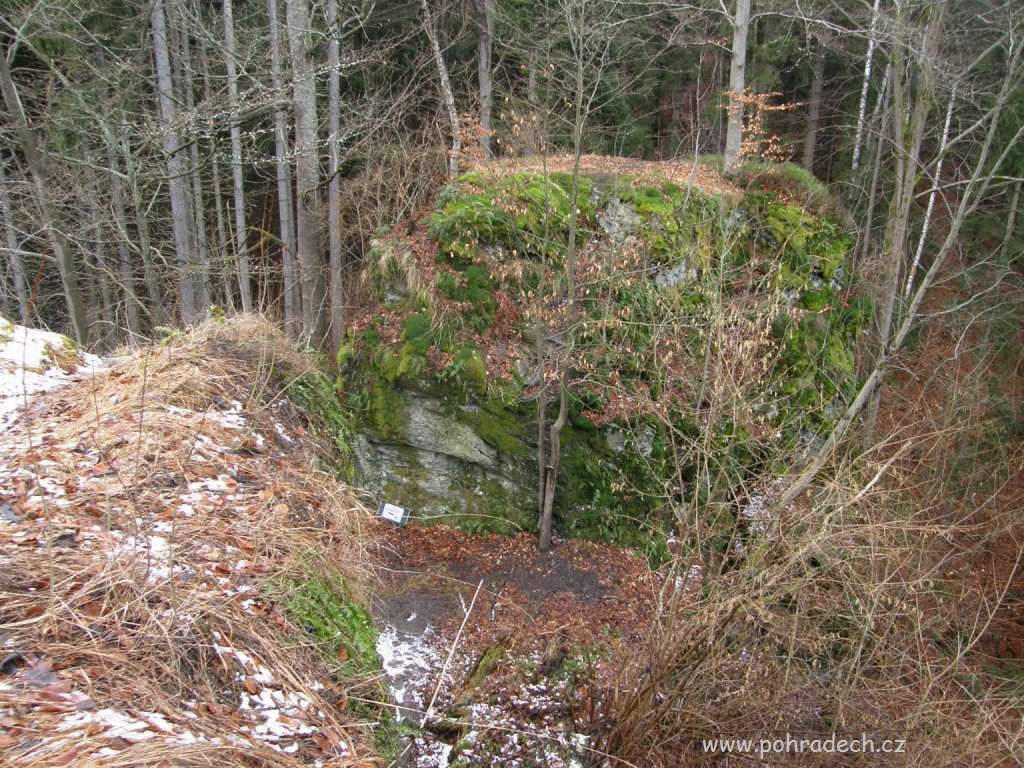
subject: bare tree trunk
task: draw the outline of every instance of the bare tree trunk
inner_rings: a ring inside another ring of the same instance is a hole
[[[327,0],[329,39],[328,53],[329,77],[329,130],[328,145],[329,163],[328,167],[329,179],[328,219],[329,241],[330,301],[330,329],[332,349],[337,350],[341,346],[344,327],[344,307],[341,217],[341,190],[339,136],[340,132],[340,31],[337,12],[337,0]]]
[[[204,311],[211,303],[211,288],[210,279],[211,267],[204,208],[201,167],[198,141],[193,140],[188,143],[190,168],[192,223],[196,247],[199,259],[199,272],[197,276],[196,296],[197,306]],[[177,15],[180,25],[181,77],[179,81],[180,88],[184,91],[186,107],[190,115],[195,113],[194,76],[191,60],[191,44],[187,17],[180,6],[181,0],[176,0]]]
[[[123,183],[119,170],[117,156],[113,146],[108,142],[106,146],[106,158],[110,179],[111,197],[116,236],[118,259],[118,270],[120,286],[124,294],[126,326],[132,339],[136,338],[141,332],[139,311],[141,306],[135,288],[134,272],[131,261],[124,196]]]
[[[527,68],[527,100],[529,107],[529,112],[527,125],[528,145],[528,151],[534,154],[540,154],[543,150],[543,139],[540,134],[541,130],[538,121],[540,117],[539,112],[540,101],[539,95],[538,72],[540,65],[536,51],[531,50],[528,55]]]
[[[225,308],[234,311],[234,288],[232,274],[233,270],[229,262],[229,255],[232,249],[229,238],[226,223],[220,173],[221,166],[217,156],[217,139],[212,138],[209,150],[217,235],[216,264],[216,274],[222,286]],[[203,57],[203,68],[204,96],[209,103],[212,96],[208,57]]]
[[[493,110],[493,77],[491,61],[495,28],[495,0],[475,0],[479,35],[478,40],[478,71],[480,110],[480,145],[487,159],[494,157],[493,126],[492,114]]]
[[[575,304],[576,292],[576,240],[579,210],[579,183],[582,152],[582,137],[591,102],[584,109],[585,91],[584,59],[577,54],[575,79],[573,139],[574,163],[572,173],[565,264],[565,272],[567,287],[567,303],[571,317]],[[550,429],[548,461],[544,478],[544,500],[540,521],[539,549],[544,552],[550,547],[553,507],[558,470],[560,465],[560,435],[566,423],[568,414],[570,349],[566,348],[559,363],[559,414]],[[582,24],[587,20],[582,17],[576,20]]]
[[[813,174],[814,159],[816,148],[822,97],[825,60],[825,47],[821,39],[816,39],[815,63],[811,90],[808,101],[807,123],[804,137],[802,159],[802,167]]]
[[[115,342],[117,328],[114,296],[111,284],[112,271],[107,258],[107,234],[105,230],[102,201],[103,197],[98,179],[93,168],[96,164],[92,158],[88,158],[86,169],[86,188],[89,192],[88,208],[91,219],[91,230],[93,265],[98,291],[98,301],[96,305],[96,314],[100,323],[100,328],[97,338],[103,348],[111,348]]]
[[[224,0],[223,9],[225,36],[225,51],[229,105],[231,116],[230,134],[231,142],[236,250],[235,257],[237,266],[239,289],[243,312],[253,311],[253,301],[247,245],[247,234],[240,131],[236,58],[232,6],[231,0]]]
[[[172,213],[172,225],[177,263],[181,272],[179,286],[182,319],[185,324],[191,324],[202,318],[197,302],[194,257],[194,244],[189,219],[187,192],[185,184],[181,142],[176,124],[177,112],[171,76],[171,66],[165,22],[164,0],[154,0],[151,13],[152,32],[160,108],[163,124],[163,148],[167,164],[168,184]]]
[[[144,279],[149,297],[148,308],[150,316],[154,324],[164,323],[167,314],[164,305],[162,290],[153,257],[153,252],[150,237],[147,210],[142,198],[138,175],[130,149],[124,141],[120,146],[121,154],[124,160],[127,179],[132,201],[132,207],[138,239],[138,249],[142,257]]]
[[[949,139],[949,135],[956,96],[956,86],[954,86],[948,106],[936,166],[934,178],[913,262],[908,272],[903,296],[910,296],[915,276],[921,261],[926,243],[938,191],[940,187],[943,163]]]
[[[296,243],[291,173],[288,157],[288,115],[282,107],[275,111],[275,150],[279,221],[282,256],[282,290],[284,301],[284,322],[286,334],[293,339],[299,338],[301,324],[301,296],[296,267]],[[275,97],[280,98],[284,91],[283,87],[277,5],[276,0],[268,0],[268,9],[270,30],[272,81]]]
[[[317,225],[318,209],[319,166],[317,152],[317,119],[314,68],[310,59],[307,40],[310,30],[307,0],[286,0],[286,17],[293,73],[293,94],[295,129],[295,152],[297,252],[302,290],[303,337],[312,345],[319,346],[325,339],[326,328],[324,307],[325,297],[322,259]]]
[[[865,123],[867,99],[872,69],[873,57],[876,44],[876,30],[880,5],[880,0],[874,0],[868,36],[868,48],[866,53],[864,71],[858,113],[858,117],[852,161],[852,169],[856,170],[859,165]]]
[[[16,135],[32,180],[34,192],[40,215],[40,223],[45,231],[57,263],[73,335],[78,342],[84,345],[88,343],[88,323],[79,283],[75,260],[55,209],[51,205],[49,194],[46,161],[44,150],[39,144],[35,132],[30,128],[8,65],[5,50],[0,50],[0,87],[9,117],[14,124]]]
[[[567,363],[562,362],[559,386],[559,412],[549,431],[549,460],[545,468],[544,479],[544,494],[542,511],[539,528],[539,549],[543,552],[550,548],[552,535],[553,509],[558,471],[560,464],[560,435],[566,424],[568,415],[568,402]]]
[[[13,218],[13,213],[8,190],[4,156],[0,153],[0,213],[3,217],[4,224],[5,244],[8,250],[7,255],[7,260],[10,265],[21,325],[27,326],[29,322],[30,308],[30,303],[23,263],[21,258],[20,247]]]
[[[1014,237],[1016,222],[1021,194],[1022,181],[1018,179],[1014,186],[1008,210],[1004,236],[1000,245],[1000,250],[1005,249]]]
[[[545,427],[547,418],[546,414],[548,401],[546,381],[544,380],[545,344],[543,327],[539,322],[536,329],[535,344],[536,365],[539,377],[538,386],[536,420],[537,444],[537,460],[538,470],[537,501],[538,519],[542,520],[545,500],[547,469]]]
[[[98,338],[102,346],[107,349],[112,348],[115,342],[117,325],[114,309],[115,302],[110,280],[109,265],[107,259],[107,249],[104,234],[101,227],[96,225],[93,256],[95,261],[95,269],[99,291],[99,298],[98,315],[101,322],[101,326]],[[97,223],[102,220],[98,204],[94,209]]]
[[[869,252],[873,238],[874,222],[874,215],[878,196],[877,194],[883,157],[887,154],[885,150],[887,145],[886,136],[890,110],[889,103],[888,85],[887,81],[880,96],[882,106],[881,119],[878,125],[878,135],[875,144],[871,181],[868,193],[868,204],[859,251],[855,258],[855,266],[863,262]]]
[[[741,160],[740,154],[743,135],[744,105],[740,100],[745,90],[745,69],[751,0],[736,0],[735,16],[732,20],[733,30],[729,86],[730,95],[724,160],[723,167],[726,174],[736,172]]]
[[[894,54],[892,82],[893,88],[893,144],[896,150],[895,182],[883,251],[882,276],[882,291],[876,311],[879,356],[884,355],[889,346],[899,289],[900,274],[905,261],[906,245],[919,159],[932,93],[926,82],[917,83],[912,106],[906,102],[912,79],[903,62],[903,55],[898,52]],[[929,20],[923,43],[923,55],[928,58],[933,54],[944,14],[939,6]],[[876,390],[870,400],[864,426],[865,441],[872,441],[879,408],[880,390]]]
[[[450,178],[457,177],[459,170],[459,156],[461,152],[461,130],[460,123],[446,65],[444,61],[432,19],[431,13],[426,0],[420,0],[423,17],[424,29],[430,43],[438,73],[442,98],[447,109],[452,136],[448,164],[448,173]]]

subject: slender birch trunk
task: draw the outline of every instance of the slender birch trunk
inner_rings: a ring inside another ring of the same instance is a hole
[[[868,46],[866,54],[858,112],[858,118],[852,160],[852,170],[858,169],[865,125],[867,98],[872,69],[874,52],[876,45],[876,30],[879,16],[880,0],[874,0],[868,36]]]
[[[565,265],[565,273],[567,288],[566,302],[571,316],[576,298],[576,238],[578,226],[581,158],[583,133],[592,103],[593,92],[584,107],[586,99],[584,61],[580,56],[581,45],[575,45],[577,51],[575,79],[573,136],[573,158]],[[550,548],[553,516],[553,506],[560,463],[560,435],[566,424],[568,415],[570,350],[566,348],[559,363],[559,412],[549,431],[548,461],[544,475],[544,492],[543,505],[539,522],[539,549],[543,552]],[[578,18],[580,28],[587,22],[587,18]]]
[[[3,218],[5,242],[7,249],[7,260],[10,265],[21,325],[27,326],[29,322],[30,308],[30,302],[24,268],[20,250],[20,245],[13,218],[13,211],[10,201],[8,185],[6,174],[4,157],[0,154],[0,214]]]
[[[326,336],[325,291],[318,225],[318,191],[320,180],[318,156],[315,72],[310,56],[307,39],[310,33],[309,14],[307,0],[286,0],[286,19],[293,74],[293,97],[295,128],[295,155],[297,256],[302,294],[303,337],[314,346],[322,344]]]
[[[279,107],[274,114],[276,173],[280,237],[282,254],[282,290],[284,301],[284,319],[285,331],[289,338],[295,339],[299,336],[302,322],[301,311],[301,295],[296,266],[296,242],[291,174],[288,156],[289,133],[287,111]],[[283,84],[277,4],[276,0],[268,0],[269,27],[271,48],[271,63],[272,81],[275,97],[279,99],[284,92]]]
[[[493,90],[492,55],[495,26],[495,0],[476,0],[478,35],[478,74],[480,109],[480,145],[485,157],[489,159],[494,156],[493,125],[492,115],[493,111]]]
[[[450,178],[455,178],[459,171],[459,156],[461,152],[461,130],[460,123],[446,65],[443,58],[431,13],[426,0],[420,0],[424,29],[429,41],[438,73],[442,98],[448,113],[451,135],[451,148],[448,160],[448,173]]]
[[[876,109],[881,108],[881,117],[878,123],[878,134],[876,138],[871,180],[868,195],[868,204],[859,251],[855,258],[855,266],[863,262],[867,255],[873,241],[874,215],[878,196],[877,194],[883,157],[886,155],[885,149],[887,145],[886,137],[890,112],[889,76],[892,72],[889,67],[883,86]]]
[[[811,90],[808,101],[807,123],[803,142],[802,163],[803,168],[813,174],[814,160],[820,119],[825,63],[825,47],[821,39],[816,39],[815,62]]]
[[[189,220],[190,216],[185,183],[181,141],[177,129],[177,110],[171,75],[171,65],[165,21],[164,0],[154,0],[151,13],[152,32],[160,109],[163,123],[163,150],[166,157],[168,184],[172,213],[172,226],[177,263],[180,271],[179,292],[182,319],[185,324],[191,324],[201,319],[200,309],[197,303],[194,255],[194,243]]]
[[[949,135],[956,98],[956,87],[954,86],[947,109],[939,151],[939,155],[936,162],[935,174],[913,262],[908,272],[903,296],[910,296],[915,276],[920,264],[925,246],[936,199],[940,187],[942,170],[945,154],[949,140]]]
[[[224,0],[223,7],[225,38],[225,51],[229,107],[231,115],[230,135],[231,145],[235,230],[236,245],[235,259],[237,264],[239,289],[243,311],[247,313],[253,311],[253,300],[247,244],[247,234],[242,159],[236,59],[232,4],[231,0]]]
[[[330,330],[332,349],[337,350],[341,346],[344,327],[344,304],[342,252],[340,159],[339,143],[340,125],[340,31],[337,10],[337,0],[327,0],[328,32],[330,36],[328,48],[329,106],[328,166],[329,182],[328,215],[330,290]]]
[[[730,100],[728,115],[725,150],[723,167],[726,174],[734,173],[740,165],[743,133],[744,107],[740,100],[745,90],[745,69],[751,0],[736,0],[736,10],[732,21],[733,33],[729,82]]]
[[[45,231],[57,264],[72,332],[76,340],[83,345],[88,344],[88,324],[74,257],[56,210],[51,203],[45,151],[28,122],[7,62],[6,51],[0,48],[0,90],[10,118],[14,124],[14,132],[23,155],[32,181],[34,194],[40,215],[40,223]]]

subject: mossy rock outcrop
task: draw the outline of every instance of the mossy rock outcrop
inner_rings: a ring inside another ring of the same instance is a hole
[[[677,183],[655,173],[634,175],[587,172],[578,177],[538,171],[468,174],[446,186],[418,232],[376,242],[367,281],[379,302],[379,312],[351,328],[338,358],[356,429],[354,464],[361,484],[424,519],[454,522],[471,529],[510,531],[535,528],[538,512],[538,403],[543,402],[545,431],[558,413],[559,379],[564,372],[568,409],[555,504],[557,532],[639,546],[657,558],[683,510],[740,498],[747,483],[768,470],[777,456],[820,440],[857,387],[853,350],[871,309],[852,283],[847,262],[851,239],[835,219],[760,186],[747,190]],[[577,208],[574,248],[569,243],[574,196]],[[574,251],[572,281],[565,261]]]

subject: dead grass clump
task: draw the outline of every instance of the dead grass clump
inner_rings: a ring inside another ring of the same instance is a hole
[[[138,350],[89,380],[42,397],[0,441],[0,549],[5,565],[0,581],[0,749],[18,765],[302,765],[318,759],[323,765],[352,766],[372,756],[367,734],[347,706],[350,694],[373,699],[375,681],[353,663],[357,643],[341,627],[331,643],[309,633],[287,606],[289,591],[308,581],[338,586],[330,599],[355,606],[366,574],[361,532],[366,511],[348,488],[315,467],[319,447],[310,437],[304,417],[286,400],[288,383],[313,369],[265,320],[244,317],[222,324],[210,323],[158,347]]]
[[[639,766],[724,765],[759,757],[709,749],[703,740],[730,739],[775,740],[790,734],[797,739],[868,738],[880,749],[874,753],[791,752],[762,756],[774,765],[864,765],[877,763],[884,741],[903,740],[902,752],[884,756],[894,764],[911,766],[1000,765],[1021,748],[1021,699],[970,653],[1005,595],[955,594],[950,576],[959,554],[938,543],[960,540],[974,532],[971,517],[912,506],[897,483],[882,480],[891,465],[838,469],[835,481],[814,500],[738,535],[734,555],[716,568],[696,569],[698,587],[681,577],[632,665],[625,668],[607,699],[597,728],[609,753]]]

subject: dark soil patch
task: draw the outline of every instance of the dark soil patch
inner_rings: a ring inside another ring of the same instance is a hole
[[[484,646],[500,640],[509,640],[521,650],[543,644],[545,637],[557,632],[573,643],[586,644],[614,637],[635,641],[651,620],[655,593],[655,576],[642,558],[609,545],[580,541],[559,541],[548,553],[538,553],[535,537],[528,535],[470,534],[444,526],[398,528],[381,523],[379,558],[384,585],[374,609],[383,621],[415,633],[431,624],[443,637],[453,638],[479,585],[483,583],[460,642],[470,646]]]

